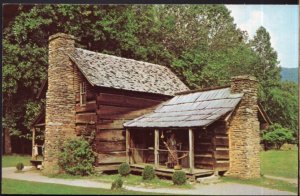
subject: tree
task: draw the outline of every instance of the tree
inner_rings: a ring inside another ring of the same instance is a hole
[[[77,46],[85,49],[158,64],[169,67],[186,84],[192,89],[201,88],[211,86],[229,84],[231,77],[235,75],[248,74],[254,75],[259,79],[260,87],[259,95],[263,105],[272,120],[278,121],[286,127],[295,130],[294,111],[295,102],[291,95],[285,104],[281,96],[286,96],[289,87],[280,84],[280,80],[277,55],[270,42],[270,36],[264,27],[259,28],[254,39],[249,42],[247,34],[236,27],[228,9],[223,5],[87,5],[43,5],[19,6],[15,15],[11,16],[11,21],[5,19],[5,26],[3,36],[3,87],[4,123],[5,143],[9,145],[9,135],[28,138],[29,131],[28,124],[39,111],[39,100],[35,100],[35,96],[41,83],[47,76],[48,39],[50,35],[60,32],[74,35],[78,39]],[[289,117],[293,121],[292,126],[288,126]],[[274,107],[280,108],[275,112]],[[286,111],[285,107],[291,108]]]
[[[263,26],[258,28],[254,37],[250,42],[250,45],[258,58],[257,58],[255,63],[253,65],[253,71],[254,75],[258,78],[260,84],[259,93],[259,97],[268,114],[271,111],[267,110],[270,108],[269,103],[267,100],[267,95],[270,94],[271,89],[279,86],[280,80],[280,71],[279,62],[277,58],[277,53],[271,45],[271,36]]]
[[[297,137],[298,133],[298,102],[297,93],[298,95],[297,89],[298,91],[297,85],[292,82],[281,82],[279,86],[269,89],[268,95],[267,93],[266,96],[266,100],[265,100],[267,104],[265,106],[272,121],[276,122],[289,129],[293,131],[295,137]]]
[[[293,131],[295,138],[298,134],[297,119],[297,107],[298,109],[297,86],[290,82],[284,82],[280,81],[280,69],[279,62],[277,58],[277,53],[274,49],[271,44],[271,36],[264,27],[260,27],[256,32],[256,34],[252,40],[250,40],[250,44],[257,57],[258,57],[253,65],[253,74],[258,78],[259,82],[259,99],[267,113],[270,117],[273,122],[276,122],[289,129]]]
[[[269,145],[275,145],[276,149],[278,149],[279,150],[284,143],[288,142],[292,142],[295,140],[293,136],[293,132],[290,130],[281,126],[280,124],[275,123],[272,125],[263,133],[262,140],[265,144],[265,148]]]

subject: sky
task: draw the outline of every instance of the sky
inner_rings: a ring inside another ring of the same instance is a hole
[[[250,38],[253,38],[257,29],[261,26],[265,27],[269,33],[271,37],[271,45],[277,52],[281,67],[298,67],[298,49],[299,51],[298,42],[299,26],[298,11],[298,5],[225,5],[231,11],[231,15],[234,19],[234,21],[241,30],[246,30],[248,33]]]

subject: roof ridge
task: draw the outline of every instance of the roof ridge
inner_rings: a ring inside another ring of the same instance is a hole
[[[220,86],[210,87],[199,89],[192,90],[179,92],[175,94],[176,96],[179,95],[184,95],[193,93],[202,92],[216,90],[221,89],[225,89],[231,87],[230,85],[223,85],[225,86]],[[235,94],[234,92],[233,94]]]

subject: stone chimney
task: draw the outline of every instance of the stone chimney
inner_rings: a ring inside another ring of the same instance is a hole
[[[258,90],[258,82],[255,77],[246,75],[242,76],[232,77],[231,88],[231,93],[245,93],[241,101],[233,115],[230,123],[228,132],[229,136],[229,145],[230,163],[230,167],[227,175],[240,177],[243,178],[253,178],[260,177],[260,154],[259,156],[260,148],[259,121],[257,116],[258,110],[257,98]]]
[[[45,143],[44,160],[43,164],[45,173],[55,173],[59,172],[58,161],[58,152],[65,139],[75,136],[75,101],[74,78],[74,67],[67,54],[75,51],[75,40],[73,36],[62,33],[58,33],[49,37],[49,53],[48,60],[49,64],[48,71],[48,89],[46,95],[46,115],[45,120],[46,124],[45,131]]]

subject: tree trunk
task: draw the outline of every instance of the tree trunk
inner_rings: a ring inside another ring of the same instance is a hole
[[[11,141],[10,132],[9,134],[9,130],[10,129],[6,128],[4,130],[4,154],[11,154],[12,152]]]

